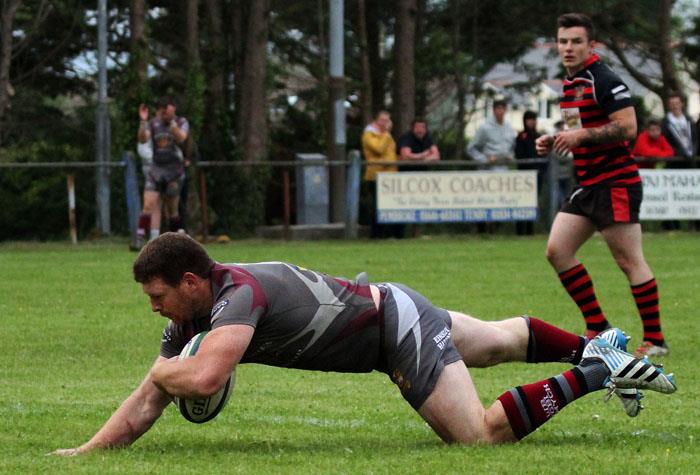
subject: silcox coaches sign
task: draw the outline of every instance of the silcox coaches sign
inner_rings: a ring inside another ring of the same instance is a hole
[[[536,171],[470,172],[457,171],[453,172],[410,172],[378,173],[377,178],[377,220],[381,223],[422,223],[445,222],[497,221],[521,221],[536,220],[538,216],[537,201],[537,178]]]

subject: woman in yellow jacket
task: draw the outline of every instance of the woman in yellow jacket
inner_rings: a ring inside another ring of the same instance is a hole
[[[377,113],[373,122],[366,126],[362,135],[362,146],[365,160],[369,162],[397,162],[396,144],[391,134],[392,123],[389,112],[383,110]],[[397,165],[368,164],[364,176],[364,185],[366,200],[368,204],[372,237],[403,237],[403,226],[381,226],[376,223],[376,173],[381,172],[395,172],[399,170]]]

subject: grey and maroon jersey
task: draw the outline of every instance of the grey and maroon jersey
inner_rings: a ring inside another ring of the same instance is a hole
[[[151,138],[153,145],[153,162],[157,165],[164,165],[179,164],[183,158],[182,152],[175,140],[175,137],[170,129],[170,124],[162,121],[157,117],[150,120],[150,126]],[[176,117],[174,120],[178,128],[184,132],[189,134],[189,122],[183,117]]]
[[[241,361],[293,368],[348,372],[368,372],[380,366],[381,318],[372,298],[369,284],[334,277],[281,262],[248,264],[216,264],[211,275],[212,288],[215,302],[209,316],[183,325],[169,324],[164,331],[161,348],[161,356],[175,357],[195,333],[232,324],[245,324],[255,327],[254,335]]]

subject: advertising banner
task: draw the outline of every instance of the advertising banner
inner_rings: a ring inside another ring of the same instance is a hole
[[[513,221],[534,221],[538,218],[537,197],[537,171],[451,171],[449,172],[403,172],[381,173],[377,174],[377,221],[381,223],[425,223],[448,222]]]
[[[640,173],[643,181],[643,199],[640,211],[640,220],[700,220],[700,169],[680,169],[676,170],[658,169],[641,169]]]

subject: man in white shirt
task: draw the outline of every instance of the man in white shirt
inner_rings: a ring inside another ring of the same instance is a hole
[[[698,146],[697,135],[690,118],[684,111],[684,103],[683,99],[679,93],[671,93],[668,98],[668,112],[664,118],[662,124],[662,132],[674,150],[675,157],[687,159],[696,155]],[[686,168],[690,165],[686,163],[676,164],[668,168]]]
[[[505,120],[505,116],[507,108],[507,103],[503,100],[496,100],[493,104],[493,114],[477,131],[474,137],[469,143],[467,149],[467,153],[474,160],[481,163],[486,164],[488,169],[495,170],[501,170],[508,169],[508,164],[514,162],[514,153],[516,132]]]

